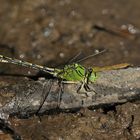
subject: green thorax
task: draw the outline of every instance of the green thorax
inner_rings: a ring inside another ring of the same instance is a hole
[[[67,81],[75,81],[75,82],[79,81],[79,82],[84,80],[85,79],[86,79],[90,82],[94,82],[95,81],[97,77],[96,78],[96,74],[93,70],[93,69],[86,68],[83,66],[79,64],[75,63],[74,64],[66,65],[62,70],[57,73],[57,77],[58,77]]]

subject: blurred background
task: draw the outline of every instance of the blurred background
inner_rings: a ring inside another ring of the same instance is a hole
[[[140,33],[140,19],[139,21],[140,14],[139,9],[140,5],[139,1],[135,0],[131,1],[121,0],[114,2],[114,0],[108,0],[105,2],[94,0],[81,1],[81,0],[35,0],[36,1],[26,0],[22,1],[18,0],[0,0],[1,4],[0,13],[0,53],[7,56],[14,57],[35,63],[52,67],[60,66],[65,64],[76,55],[81,52],[81,56],[84,57],[93,54],[98,50],[106,49],[107,52],[83,62],[81,63],[87,66],[93,66],[95,65],[100,66],[109,65],[126,62],[131,63],[135,65],[139,65],[140,51],[140,43],[139,39]],[[12,66],[12,72],[9,68],[6,71],[1,69],[1,73],[2,72],[14,73],[20,71],[24,73],[31,73],[22,68]]]

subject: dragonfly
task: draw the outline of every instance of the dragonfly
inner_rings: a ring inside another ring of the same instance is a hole
[[[79,92],[83,87],[87,92],[89,89],[89,88],[88,84],[96,82],[96,81],[99,76],[97,74],[98,72],[108,70],[119,69],[127,67],[131,64],[127,63],[124,63],[111,66],[101,67],[88,67],[88,68],[78,63],[74,63],[66,65],[62,68],[52,68],[35,64],[21,60],[13,58],[8,57],[6,56],[0,55],[0,62],[5,63],[9,63],[21,66],[26,67],[33,69],[34,69],[48,73],[59,79],[63,80],[64,83],[81,83],[81,85],[78,89],[77,92]],[[103,52],[104,52],[104,50],[99,52],[95,54],[94,55],[94,56],[99,54]]]

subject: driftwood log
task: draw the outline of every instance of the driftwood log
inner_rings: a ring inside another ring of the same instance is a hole
[[[140,100],[140,68],[128,68],[126,69],[114,70],[102,72],[99,73],[99,77],[95,83],[88,85],[94,90],[85,94],[78,94],[77,89],[81,84],[64,84],[60,86],[57,80],[53,79],[42,79],[35,81],[28,78],[23,78],[8,76],[1,76],[0,79],[0,118],[5,118],[12,114],[17,114],[22,116],[30,114],[41,113],[57,108],[62,109],[72,109],[84,107],[95,106],[107,104],[117,103],[121,103],[133,100]]]

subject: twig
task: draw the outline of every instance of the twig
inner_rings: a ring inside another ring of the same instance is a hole
[[[89,96],[85,96],[84,94],[79,94],[76,92],[80,84],[64,84],[64,87],[59,108],[62,109],[71,109],[85,107],[103,105],[103,104],[120,103],[135,100],[140,100],[140,68],[129,68],[127,69],[116,70],[101,72],[99,73],[99,77],[95,83],[88,85],[95,90],[89,93],[85,93]],[[50,110],[58,108],[58,102],[60,87],[57,80],[52,80],[54,79],[41,81],[40,80],[36,81],[31,80],[26,78],[12,77],[7,77],[1,76],[0,79],[0,117],[3,118],[8,117],[8,115],[13,114],[24,116],[31,114],[35,114],[38,110],[42,113]],[[48,85],[47,89],[47,98],[43,101],[44,103],[42,104],[42,97],[46,97],[46,92],[44,92],[44,84]],[[50,88],[51,85],[51,90]]]

